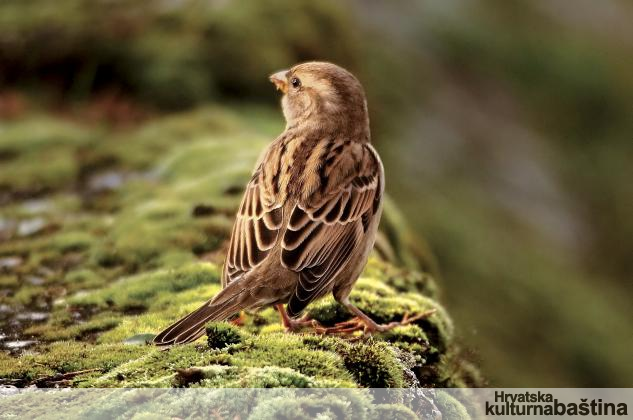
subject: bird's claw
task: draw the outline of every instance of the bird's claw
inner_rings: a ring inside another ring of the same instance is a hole
[[[385,332],[399,326],[404,326],[425,318],[431,315],[437,311],[437,309],[433,309],[411,316],[406,312],[401,321],[396,321],[385,324],[378,324],[368,318],[366,319],[360,317],[356,317],[346,321],[335,324],[333,327],[315,327],[315,332],[325,335],[336,334],[350,334],[360,330],[365,334],[371,334],[375,332]]]
[[[316,330],[319,328],[322,328],[318,321],[310,318],[305,314],[303,317],[297,320],[288,319],[284,324],[284,328],[286,332],[295,332],[300,329],[306,327],[311,327]]]

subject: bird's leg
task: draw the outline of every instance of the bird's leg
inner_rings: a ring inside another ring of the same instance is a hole
[[[235,317],[231,319],[230,320],[229,322],[234,325],[238,326],[242,326],[245,324],[246,320],[246,315],[244,311],[240,311],[238,316]]]
[[[287,313],[285,309],[283,304],[276,304],[275,306],[278,311],[280,315],[281,320],[284,327],[287,332],[293,332],[303,327],[308,326],[316,328],[320,328],[318,321],[311,319],[306,315],[296,320],[291,318]]]
[[[357,331],[362,331],[365,333],[382,332],[387,331],[396,327],[407,325],[413,322],[427,317],[436,312],[436,309],[432,309],[417,315],[411,317],[406,313],[402,320],[388,323],[389,324],[379,324],[374,321],[359,309],[353,305],[346,298],[339,301],[351,312],[357,316],[349,321],[338,323],[334,326],[329,328],[321,328],[319,332],[326,334],[342,334],[351,333]]]

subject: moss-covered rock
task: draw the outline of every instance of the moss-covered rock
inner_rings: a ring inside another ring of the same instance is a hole
[[[258,153],[282,123],[264,110],[226,110],[207,108],[194,112],[152,121],[133,129],[98,133],[68,121],[38,117],[16,121],[0,134],[0,145],[27,159],[42,159],[51,146],[71,164],[57,175],[41,178],[36,167],[25,168],[15,180],[3,171],[4,180],[18,188],[10,190],[0,226],[4,241],[0,243],[0,321],[6,334],[0,340],[5,350],[0,355],[0,382],[20,386],[131,387],[274,387],[319,388],[463,386],[477,381],[476,371],[462,359],[454,341],[454,324],[438,300],[438,289],[430,265],[429,256],[411,247],[406,226],[394,206],[388,206],[378,248],[352,292],[350,300],[378,322],[398,321],[408,315],[427,314],[414,322],[373,336],[321,336],[308,326],[298,333],[285,333],[273,307],[208,325],[206,339],[164,351],[145,344],[156,332],[197,307],[220,290],[221,265],[236,206]],[[329,296],[309,306],[307,314],[325,326],[351,319],[351,314]],[[399,405],[367,406],[357,402],[369,419],[388,414],[396,418],[409,418],[411,412]],[[301,400],[304,408],[312,404],[317,413],[347,413],[349,402]],[[263,417],[295,410],[299,400],[258,407]],[[18,193],[40,181],[36,198],[23,199]],[[31,133],[31,126],[51,127],[52,136],[44,136],[39,129]],[[447,410],[460,410],[445,397]],[[150,416],[151,412],[137,412],[138,416]]]

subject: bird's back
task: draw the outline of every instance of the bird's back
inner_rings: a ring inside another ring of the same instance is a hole
[[[374,149],[367,143],[356,142],[333,133],[329,135],[318,131],[302,135],[289,129],[271,144],[258,165],[248,185],[237,216],[225,264],[223,282],[225,286],[234,281],[257,282],[260,286],[276,290],[277,302],[286,302],[293,293],[301,289],[302,278],[323,281],[323,286],[316,287],[309,297],[310,302],[332,288],[331,280],[342,269],[364,242],[371,216],[375,214],[382,195],[382,166]]]

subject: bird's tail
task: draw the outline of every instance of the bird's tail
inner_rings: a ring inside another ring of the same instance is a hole
[[[211,321],[219,321],[224,320],[243,309],[252,306],[253,297],[250,293],[235,282],[231,284],[224,289],[217,295],[198,309],[176,322],[161,332],[153,339],[153,344],[160,346],[168,346],[193,342],[204,334],[205,324]]]

